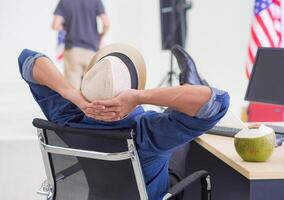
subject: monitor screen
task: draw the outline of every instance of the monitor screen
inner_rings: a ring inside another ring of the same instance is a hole
[[[284,105],[284,48],[259,48],[257,54],[248,87],[246,93],[245,100],[252,101],[267,103],[278,104]]]

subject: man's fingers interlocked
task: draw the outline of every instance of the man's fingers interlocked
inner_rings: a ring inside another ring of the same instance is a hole
[[[118,113],[112,112],[105,112],[103,113],[98,113],[92,114],[88,113],[87,116],[93,118],[97,120],[110,121],[116,120],[120,117],[116,114]]]
[[[106,114],[109,113],[113,112],[116,113],[120,113],[121,111],[121,107],[105,107],[104,109],[88,108],[87,107],[86,112],[89,114],[96,115],[100,114],[98,115],[105,115],[106,112]]]
[[[94,106],[98,106],[113,107],[117,107],[121,106],[120,102],[115,98],[108,100],[97,100],[93,102],[92,102]]]

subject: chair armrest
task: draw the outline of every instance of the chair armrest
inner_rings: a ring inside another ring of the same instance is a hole
[[[163,200],[169,199],[170,198],[178,194],[183,191],[186,187],[190,185],[196,181],[201,179],[202,187],[203,190],[204,186],[202,185],[206,184],[206,190],[211,190],[211,186],[209,173],[208,172],[204,170],[199,170],[201,171],[197,171],[188,176],[181,181],[176,184],[169,189],[167,193],[164,197]]]

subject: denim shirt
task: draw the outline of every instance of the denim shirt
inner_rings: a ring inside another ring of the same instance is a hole
[[[173,152],[177,147],[193,140],[214,126],[225,114],[229,106],[229,97],[228,93],[211,87],[212,92],[211,99],[201,107],[196,117],[189,116],[181,112],[169,109],[167,111],[160,113],[153,111],[144,111],[141,106],[137,106],[137,108],[125,118],[119,121],[111,122],[107,122],[97,121],[84,115],[81,110],[69,101],[65,99],[56,92],[45,86],[36,83],[32,75],[33,66],[36,59],[45,55],[29,50],[23,50],[18,59],[19,68],[22,77],[27,83],[35,100],[39,105],[44,114],[49,121],[62,125],[78,128],[110,129],[131,128],[135,129],[136,133],[135,137],[136,147],[139,155],[144,178],[149,199],[152,200],[160,200],[166,192],[168,188],[168,168],[169,160]]]

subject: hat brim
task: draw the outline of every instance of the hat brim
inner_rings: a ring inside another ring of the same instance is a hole
[[[145,62],[142,55],[141,54],[137,49],[129,45],[120,43],[116,43],[114,44],[108,45],[104,47],[98,51],[96,53],[92,59],[87,69],[87,72],[90,68],[94,67],[96,63],[104,57],[112,53],[120,53],[126,55],[133,63],[135,67],[137,72],[138,82],[138,88],[136,89],[143,89],[145,88],[146,78],[146,67]]]

